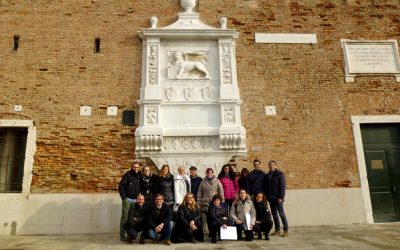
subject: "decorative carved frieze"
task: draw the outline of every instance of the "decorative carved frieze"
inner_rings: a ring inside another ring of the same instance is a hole
[[[231,61],[230,46],[226,45],[222,45],[220,46],[221,54],[220,52],[221,58],[221,65],[222,83],[225,84],[232,84],[231,75]]]
[[[158,73],[159,69],[158,68],[159,54],[158,49],[158,45],[151,45],[149,46],[148,61],[148,82],[150,85],[154,85],[158,84]]]
[[[235,110],[234,106],[225,106],[223,109],[224,123],[230,124],[234,124],[235,122]]]
[[[201,137],[164,137],[163,140],[163,146],[164,150],[168,151],[172,151],[203,150],[214,150],[219,149],[219,145],[218,138],[217,136],[203,136]]]
[[[209,86],[203,87],[192,87],[180,88],[172,86],[170,87],[165,88],[165,98],[170,101],[180,101],[184,100],[201,101],[210,101],[215,100],[215,98],[216,94],[214,93],[215,89]]]

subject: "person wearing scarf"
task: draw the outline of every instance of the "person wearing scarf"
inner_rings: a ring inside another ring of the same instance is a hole
[[[145,198],[145,203],[150,204],[154,199],[154,192],[155,178],[156,176],[151,173],[150,168],[151,167],[145,166],[142,170],[143,174],[141,180],[140,179],[141,192]]]
[[[211,168],[207,168],[206,171],[206,175],[203,180],[200,184],[197,196],[198,202],[199,205],[204,217],[205,217],[203,221],[203,229],[206,233],[208,228],[205,226],[209,224],[208,223],[207,218],[210,217],[206,214],[208,214],[208,208],[213,196],[216,194],[220,195],[222,200],[220,201],[224,202],[224,193],[222,185],[220,181],[216,178],[214,174],[214,170]]]

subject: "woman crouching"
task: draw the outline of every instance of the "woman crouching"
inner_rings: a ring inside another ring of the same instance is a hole
[[[230,211],[231,218],[235,221],[237,232],[238,240],[242,240],[242,231],[245,230],[245,237],[246,241],[252,241],[254,237],[253,232],[253,227],[255,223],[256,219],[256,213],[254,205],[251,199],[250,195],[247,194],[246,190],[240,189],[238,197],[234,201]]]
[[[176,231],[178,238],[178,242],[182,242],[187,241],[195,243],[195,239],[202,242],[204,241],[204,235],[202,229],[202,225],[200,207],[196,202],[192,193],[187,193],[179,207],[177,215],[176,226]]]

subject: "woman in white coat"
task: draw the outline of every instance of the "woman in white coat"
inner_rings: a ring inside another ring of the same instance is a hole
[[[185,173],[186,171],[185,167],[179,165],[178,170],[178,174],[174,176],[174,196],[175,200],[174,211],[177,211],[180,204],[183,202],[185,195],[191,191],[190,182],[190,177]]]

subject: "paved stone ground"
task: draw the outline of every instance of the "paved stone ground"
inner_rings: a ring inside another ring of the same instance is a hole
[[[140,245],[136,243],[131,245],[120,241],[117,234],[95,235],[30,236],[0,236],[0,250],[20,250],[24,249],[43,250],[64,250],[115,249],[166,249],[187,250],[191,249],[195,250],[218,249],[222,250],[227,249],[232,250],[253,249],[251,250],[272,249],[321,249],[326,250],[335,249],[339,250],[356,249],[400,249],[400,223],[389,223],[387,224],[361,225],[324,226],[312,227],[299,227],[291,228],[289,237],[285,238],[277,236],[271,236],[271,241],[259,240],[255,240],[251,242],[239,241],[221,241],[216,244],[211,244],[208,237],[205,242],[194,244],[188,243],[166,246],[162,244],[153,244],[149,242],[144,245]]]

